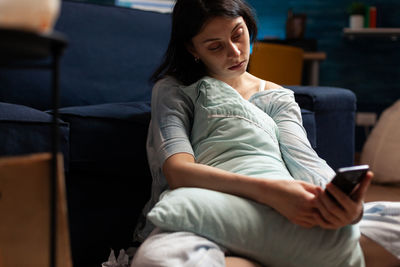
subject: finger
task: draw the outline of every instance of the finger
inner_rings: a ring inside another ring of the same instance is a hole
[[[343,211],[329,196],[325,193],[318,198],[317,207],[319,213],[325,221],[331,224],[340,224]]]
[[[320,214],[316,213],[314,216],[314,218],[318,226],[322,227],[320,228],[329,229],[335,229],[340,228],[335,225],[331,223],[330,223],[323,219],[323,218]]]
[[[309,229],[317,225],[306,222],[297,221],[295,222],[293,223],[300,226],[301,226],[301,227]]]
[[[331,194],[335,194],[338,198],[337,201],[342,209],[344,213],[335,213],[336,216],[339,217],[342,225],[346,225],[350,223],[354,223],[361,215],[362,217],[362,204],[363,194],[360,198],[361,200],[355,200],[348,196],[342,192],[337,192],[341,190],[335,186],[336,185],[330,184],[327,188],[327,192],[330,192]],[[362,188],[365,188],[365,185],[362,185]],[[366,181],[367,184],[370,181]],[[370,177],[367,179],[370,180]],[[362,190],[361,187],[360,190]]]
[[[307,212],[312,213],[314,208],[317,208],[316,202],[320,195],[323,194],[324,190],[321,187],[312,185],[312,187],[309,187],[307,184],[304,188],[307,192],[312,194],[312,197],[309,197],[306,204],[303,205],[308,207],[308,208]]]
[[[303,226],[308,225],[316,225],[316,222],[314,218],[315,213],[318,213],[317,209],[313,208],[311,208],[306,211],[304,210],[303,212],[299,212],[294,216],[291,219],[291,221],[295,223]]]
[[[326,189],[335,199],[338,205],[344,210],[348,212],[349,211],[354,208],[354,201],[347,195],[336,186],[334,184],[330,183],[326,186]]]
[[[361,182],[359,187],[352,196],[352,197],[356,202],[360,202],[364,200],[365,196],[370,185],[374,175],[372,171],[368,171],[365,177]]]
[[[313,217],[311,218],[307,218],[297,219],[293,221],[292,222],[302,227],[307,228],[311,228],[317,225],[317,223]]]
[[[305,183],[302,183],[303,188],[310,193],[312,193],[314,195],[319,195],[322,191],[323,193],[323,189],[319,186],[316,186],[312,184],[307,183],[303,182]]]
[[[358,216],[360,212],[360,208],[361,202],[353,200],[352,198],[348,196],[333,184],[329,184],[328,186],[327,184],[327,191],[333,195],[335,195],[337,203],[343,212],[341,213],[337,211],[334,213],[340,220],[343,225],[347,224],[354,221]]]

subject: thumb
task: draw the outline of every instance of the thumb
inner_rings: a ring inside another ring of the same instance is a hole
[[[357,190],[354,194],[353,199],[358,202],[363,201],[370,185],[374,175],[372,171],[368,171],[365,176],[363,180],[361,182],[358,189]]]
[[[308,192],[316,196],[320,195],[323,191],[324,190],[320,187],[312,184],[307,183],[303,183],[303,188]]]

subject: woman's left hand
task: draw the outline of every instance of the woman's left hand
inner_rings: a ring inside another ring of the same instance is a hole
[[[320,227],[327,229],[337,229],[339,228],[355,222],[360,219],[363,213],[363,202],[368,188],[373,177],[373,173],[369,171],[364,179],[352,193],[350,197],[341,191],[341,190],[331,183],[328,184],[325,191],[320,194],[316,200],[317,204],[316,205],[319,212],[315,219]],[[337,200],[335,202],[326,192],[326,190]]]

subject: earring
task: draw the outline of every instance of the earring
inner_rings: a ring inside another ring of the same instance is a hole
[[[199,57],[194,57],[195,62],[198,63],[199,63],[200,60]]]

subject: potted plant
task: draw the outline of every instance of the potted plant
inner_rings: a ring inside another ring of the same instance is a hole
[[[348,12],[350,16],[349,24],[350,28],[355,29],[363,28],[364,24],[364,17],[366,9],[366,5],[364,3],[360,2],[352,2],[348,8]]]

